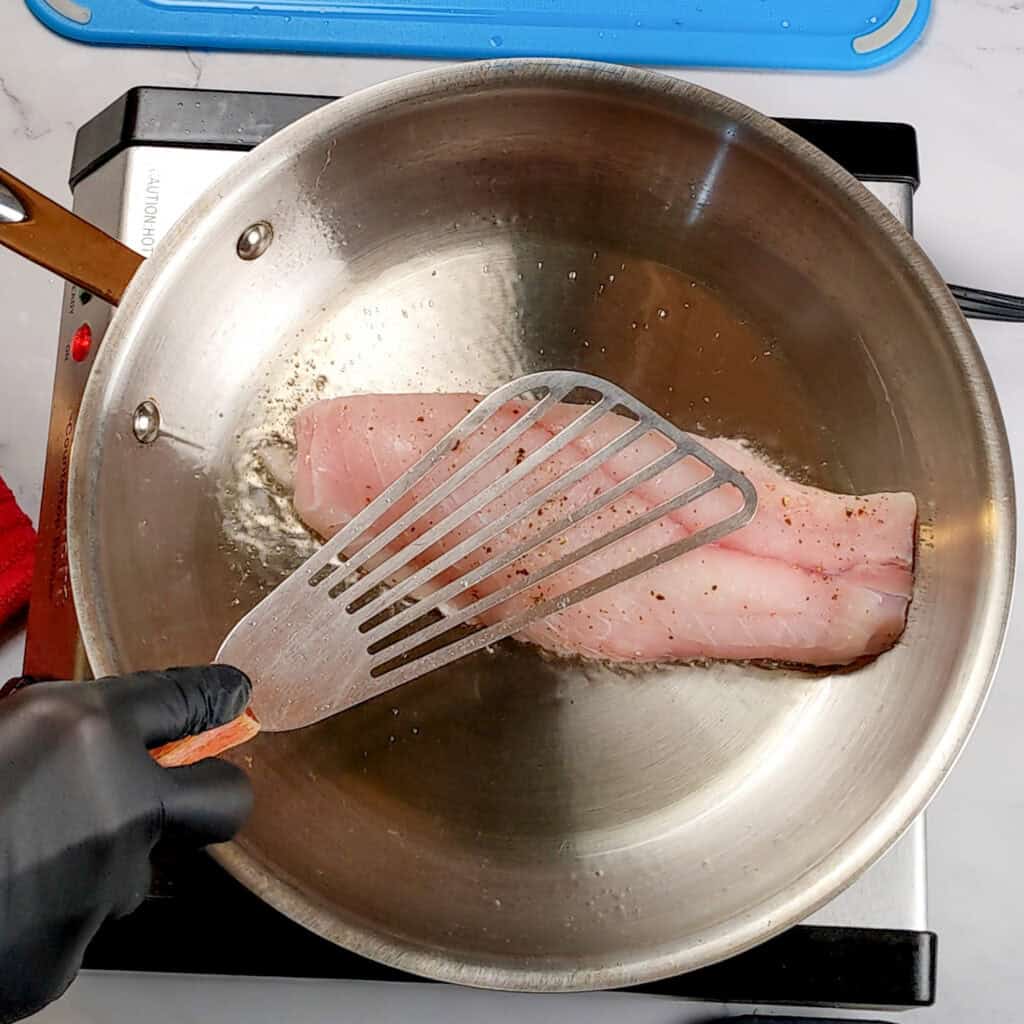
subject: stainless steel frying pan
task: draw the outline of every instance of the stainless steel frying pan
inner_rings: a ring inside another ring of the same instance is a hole
[[[849,883],[893,842],[937,789],[972,728],[996,663],[1011,591],[1015,508],[1002,419],[974,340],[938,274],[908,235],[854,179],[785,129],[740,105],[681,82],[638,71],[574,63],[528,61],[467,66],[412,76],[329,105],[259,147],[204,196],[133,278],[93,367],[77,430],[69,484],[69,542],[76,603],[93,669],[108,672],[209,658],[227,631],[313,544],[288,504],[292,413],[312,398],[362,391],[486,390],[514,376],[549,367],[575,367],[613,380],[687,429],[748,437],[800,478],[841,491],[913,490],[922,510],[916,593],[904,641],[871,665],[831,676],[723,665],[632,670],[555,660],[519,644],[495,649],[302,732],[261,737],[232,755],[249,768],[259,796],[251,824],[218,858],[257,894],[323,936],[402,969],[470,985],[564,991],[625,985],[695,968],[743,950],[800,920]],[[81,278],[102,279],[100,258]]]

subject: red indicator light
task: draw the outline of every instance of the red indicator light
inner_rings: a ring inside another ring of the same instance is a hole
[[[77,362],[84,361],[89,355],[92,345],[93,338],[91,328],[88,323],[84,323],[77,328],[72,337],[70,344],[70,354],[72,359]]]

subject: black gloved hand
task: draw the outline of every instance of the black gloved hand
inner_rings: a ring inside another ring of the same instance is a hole
[[[150,853],[159,839],[168,838],[197,846],[226,841],[238,830],[252,806],[249,779],[235,766],[214,758],[189,767],[162,769],[146,749],[229,722],[244,710],[250,695],[250,683],[239,670],[216,665],[104,679],[94,683],[40,683],[21,689],[0,702],[0,1022],[6,1024],[36,1011],[63,993],[78,971],[87,945],[105,919],[126,915],[140,904],[150,884]]]

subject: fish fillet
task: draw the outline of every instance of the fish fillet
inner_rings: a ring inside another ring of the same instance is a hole
[[[817,666],[843,665],[888,650],[902,634],[912,590],[916,500],[910,493],[843,496],[793,482],[735,440],[701,439],[706,446],[748,476],[757,489],[760,504],[752,522],[717,543],[705,546],[531,625],[517,636],[557,653],[630,662],[657,662],[701,659],[774,660]],[[317,402],[300,411],[295,424],[298,453],[294,506],[304,522],[328,539],[425,453],[480,400],[469,394],[358,395]],[[524,592],[482,618],[490,622],[556,594],[721,519],[737,506],[736,494],[721,488]],[[533,572],[579,546],[682,492],[708,472],[697,460],[687,459],[563,534],[544,543],[468,593],[475,599]],[[542,507],[527,521],[491,540],[435,579],[435,586],[449,581],[622,480],[670,448],[666,438],[651,433],[570,488],[553,507]],[[610,414],[496,501],[475,514],[426,552],[420,562],[430,560],[591,454],[632,423]],[[469,484],[453,493],[393,545],[395,549],[468,500],[484,483],[509,471],[582,411],[563,403],[530,428]],[[394,518],[525,412],[526,403],[510,403],[447,459],[437,473],[422,480]]]

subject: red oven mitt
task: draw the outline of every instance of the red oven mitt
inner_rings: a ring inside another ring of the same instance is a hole
[[[20,509],[11,491],[0,477],[0,625],[27,605],[30,593],[34,561],[36,534],[29,519]]]

